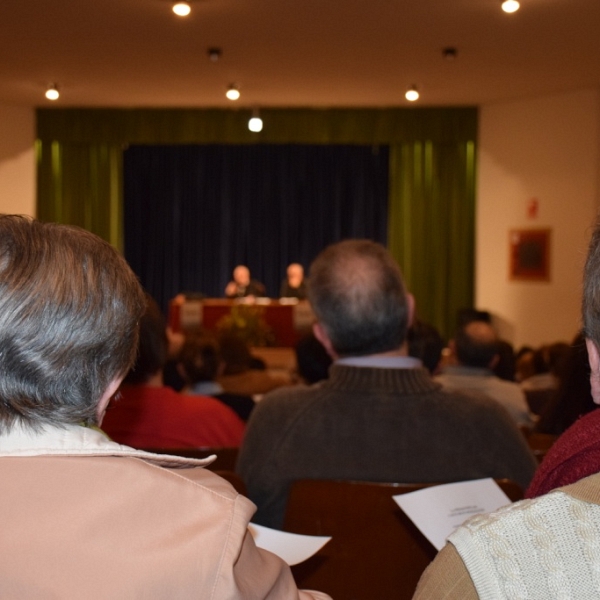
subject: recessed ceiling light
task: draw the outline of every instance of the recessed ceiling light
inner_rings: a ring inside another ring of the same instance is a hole
[[[504,0],[502,3],[502,10],[507,13],[513,13],[517,11],[520,7],[520,3],[516,0]]]
[[[252,132],[258,132],[262,131],[263,127],[263,122],[260,117],[258,109],[254,109],[251,117],[248,123],[248,129]]]
[[[231,84],[228,88],[226,92],[226,97],[230,100],[234,101],[239,99],[240,97],[240,92],[237,86],[233,84]]]
[[[172,9],[175,14],[179,16],[184,17],[189,15],[191,11],[191,7],[189,2],[180,0],[173,5]]]
[[[51,84],[48,88],[45,93],[45,97],[49,100],[54,101],[58,99],[60,94],[57,88],[56,84]]]
[[[419,99],[419,93],[415,84],[407,90],[405,94],[405,98],[409,101],[413,102]]]

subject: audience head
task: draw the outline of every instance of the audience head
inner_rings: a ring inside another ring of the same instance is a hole
[[[466,366],[485,368],[492,368],[497,360],[498,356],[498,338],[492,326],[488,323],[484,321],[472,321],[459,328],[452,343],[453,350],[459,363]]]
[[[534,362],[535,350],[529,346],[522,346],[516,354],[516,371],[515,378],[517,382],[521,382],[530,377],[536,374]]]
[[[550,372],[550,366],[548,360],[547,346],[542,346],[534,350],[532,357],[533,375],[548,373]]]
[[[101,419],[105,406],[134,360],[137,345],[138,323],[144,307],[143,293],[137,279],[124,260],[113,247],[93,234],[78,228],[33,220],[26,217],[3,215],[0,219],[0,370],[0,430],[7,431],[16,424],[36,428],[45,424],[57,426],[84,422],[96,423]]]
[[[151,296],[146,294],[146,306],[145,311],[140,321],[140,330],[137,356],[134,365],[125,378],[124,383],[131,385],[144,385],[154,376],[161,374],[168,357],[168,342],[166,321],[157,304]]]
[[[250,271],[246,266],[242,265],[237,265],[233,271],[233,279],[238,286],[243,287],[247,287],[250,283]]]
[[[297,263],[293,263],[288,266],[287,271],[287,277],[288,283],[291,287],[296,288],[300,286],[304,278],[304,271],[303,266]]]
[[[415,319],[408,331],[407,339],[408,341],[408,352],[410,356],[420,359],[425,367],[433,374],[436,370],[440,362],[445,343],[439,332],[434,326],[419,320]]]
[[[597,408],[592,398],[590,384],[590,365],[584,335],[580,331],[574,339],[562,364],[558,389],[550,401],[544,408],[535,429],[546,434],[560,435],[580,417]]]
[[[311,384],[328,378],[328,371],[332,362],[331,358],[323,346],[311,332],[299,340],[295,348],[296,358],[299,376],[307,383]]]
[[[232,375],[242,373],[250,369],[252,362],[252,357],[247,343],[234,332],[224,331],[219,334],[218,341],[221,353],[221,357],[224,363],[224,375]]]
[[[384,247],[377,243],[367,240],[347,240],[329,246],[319,254],[310,267],[309,298],[318,321],[314,332],[330,354],[335,357],[368,355],[400,350],[404,343],[412,314],[412,298],[406,291],[399,267]]]
[[[509,381],[516,381],[516,358],[513,345],[509,341],[498,339],[498,359],[493,369],[495,375],[500,378]]]
[[[219,372],[221,361],[219,353],[219,347],[215,338],[203,332],[195,332],[187,336],[180,352],[179,357],[179,363],[184,379],[190,384],[215,380]]]
[[[547,346],[547,360],[550,372],[557,377],[560,378],[566,361],[570,351],[570,345],[565,342],[556,342]]]

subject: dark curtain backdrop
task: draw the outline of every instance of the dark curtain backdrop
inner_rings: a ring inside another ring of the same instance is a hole
[[[221,297],[234,265],[247,264],[254,277],[265,283],[269,295],[277,298],[281,281],[290,262],[299,262],[307,268],[318,252],[329,243],[349,237],[366,237],[386,244],[388,224],[388,179],[389,152],[386,146],[327,145],[237,145],[131,146],[124,153],[124,206],[125,256],[149,292],[165,309],[169,299],[181,291],[201,292],[212,297]]]

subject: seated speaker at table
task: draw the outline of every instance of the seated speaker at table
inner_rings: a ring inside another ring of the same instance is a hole
[[[306,281],[304,277],[304,270],[301,264],[297,263],[293,263],[288,266],[286,273],[286,279],[282,282],[280,290],[280,298],[296,298],[300,300],[306,299],[307,295],[307,290]]]
[[[266,287],[260,282],[251,278],[250,270],[244,265],[237,265],[233,271],[233,279],[227,285],[225,289],[225,295],[227,298],[258,297],[262,297],[266,296]]]

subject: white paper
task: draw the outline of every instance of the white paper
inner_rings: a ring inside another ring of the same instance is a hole
[[[327,536],[311,536],[289,533],[250,523],[248,527],[252,535],[257,546],[261,548],[269,551],[277,555],[285,561],[290,566],[303,562],[318,552],[331,538]]]
[[[448,536],[465,521],[473,515],[491,512],[512,502],[492,478],[478,480],[445,484],[429,487],[413,492],[393,496],[394,500],[438,551],[443,547]]]

